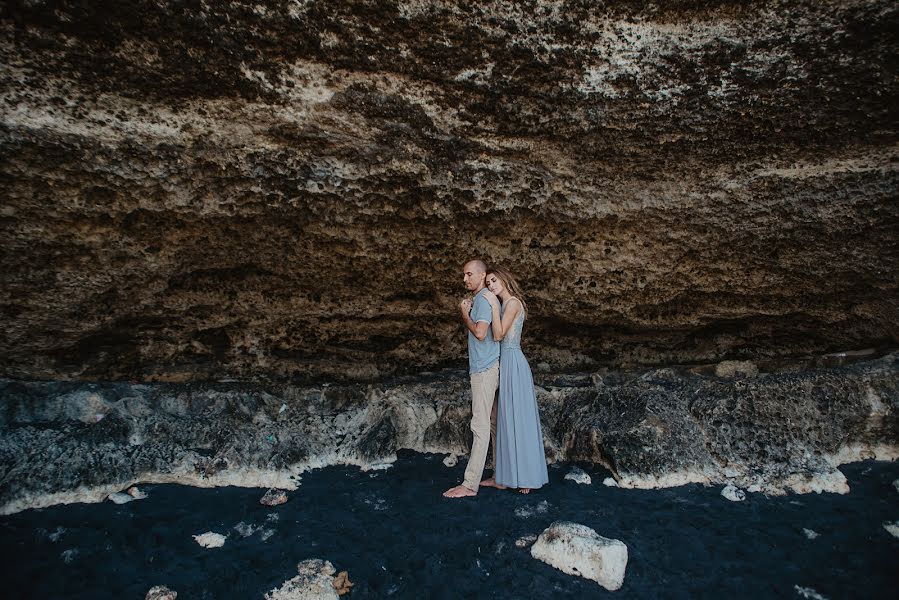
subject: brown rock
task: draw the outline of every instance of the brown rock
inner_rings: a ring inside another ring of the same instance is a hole
[[[273,488],[268,490],[260,500],[260,503],[267,506],[274,506],[286,503],[288,500],[287,491]]]
[[[350,592],[354,584],[349,579],[347,571],[340,571],[334,579],[333,585],[339,596],[342,596]]]

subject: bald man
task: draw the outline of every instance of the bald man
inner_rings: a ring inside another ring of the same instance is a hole
[[[493,410],[499,377],[499,343],[494,340],[491,327],[492,308],[484,296],[486,289],[486,265],[481,260],[471,260],[463,266],[463,282],[466,288],[474,294],[473,302],[464,298],[460,304],[461,318],[468,332],[469,369],[472,392],[472,412],[471,427],[473,434],[473,441],[463,483],[444,492],[444,497],[457,498],[475,496],[480,486],[487,455],[491,441],[495,444],[496,426]]]

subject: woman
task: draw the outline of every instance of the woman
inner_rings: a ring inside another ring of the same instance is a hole
[[[530,367],[520,348],[520,337],[526,313],[526,308],[517,283],[509,272],[499,268],[492,268],[487,271],[486,282],[489,292],[484,294],[493,309],[492,330],[494,339],[500,342],[499,407],[498,406],[494,478],[481,483],[501,489],[514,488],[525,494],[548,483],[548,478],[540,419]],[[501,308],[497,298],[503,302]]]

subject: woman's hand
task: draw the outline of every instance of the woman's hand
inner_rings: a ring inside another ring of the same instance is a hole
[[[493,308],[499,308],[499,302],[497,298],[493,293],[488,290],[484,292],[483,296]]]

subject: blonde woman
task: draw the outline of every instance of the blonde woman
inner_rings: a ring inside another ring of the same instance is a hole
[[[525,494],[549,482],[543,443],[542,431],[531,370],[520,348],[521,333],[527,310],[519,287],[511,273],[501,268],[487,269],[486,283],[489,293],[484,293],[493,311],[491,327],[494,339],[500,342],[499,404],[497,416],[497,425],[494,478],[486,480],[480,484],[501,489],[514,488]]]

